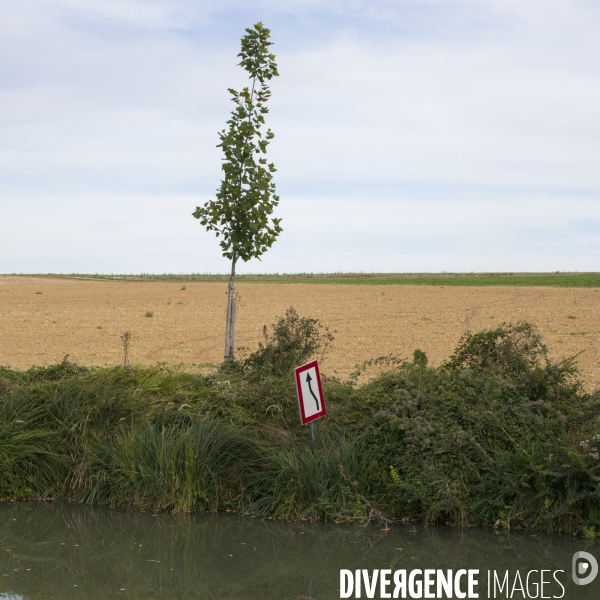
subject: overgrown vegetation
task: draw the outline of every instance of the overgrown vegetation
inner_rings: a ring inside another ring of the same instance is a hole
[[[521,323],[466,335],[448,361],[440,367],[429,367],[426,355],[417,349],[412,361],[392,361],[388,371],[363,384],[324,378],[328,416],[317,423],[318,449],[312,452],[306,429],[299,425],[297,402],[291,368],[324,350],[333,336],[315,320],[301,318],[292,309],[266,332],[262,347],[243,360],[228,361],[222,369],[206,376],[163,365],[148,367],[83,368],[64,360],[61,364],[19,372],[0,368],[0,497],[4,499],[61,498],[116,507],[177,512],[229,509],[268,517],[367,521],[374,518],[415,519],[430,523],[516,527],[596,535],[600,530],[600,394],[584,391],[574,361],[550,362],[545,347],[532,325]]]
[[[242,362],[243,368],[248,375],[255,378],[268,376],[281,377],[289,376],[295,367],[303,364],[316,354],[325,354],[334,338],[333,334],[316,319],[304,317],[300,317],[293,307],[286,311],[285,317],[279,319],[277,323],[272,325],[270,333],[266,325],[263,328],[264,343],[259,343],[259,348]]]

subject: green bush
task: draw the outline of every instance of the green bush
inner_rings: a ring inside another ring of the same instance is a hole
[[[276,323],[271,326],[271,333],[265,324],[263,329],[264,343],[259,343],[259,349],[243,361],[244,368],[251,374],[281,376],[289,375],[294,368],[303,364],[316,354],[325,353],[334,338],[332,333],[316,319],[299,316],[293,307],[287,310],[284,317],[280,317]]]
[[[363,386],[356,395],[363,408],[356,427],[368,437],[369,453],[380,467],[371,476],[381,482],[379,502],[398,517],[415,518],[433,522],[578,531],[599,504],[597,483],[600,467],[596,452],[583,453],[578,441],[591,438],[600,430],[599,396],[584,393],[571,360],[556,365],[549,361],[537,335],[529,325],[521,324],[466,336],[448,363],[437,369],[428,368],[422,355],[416,355],[413,364],[407,363]],[[391,465],[397,475],[395,479],[388,470]]]
[[[518,375],[536,368],[542,360],[547,363],[547,349],[531,324],[522,322],[515,325],[503,323],[496,328],[476,333],[467,333],[461,339],[457,348],[448,361],[446,367],[453,372],[462,369],[472,369],[477,371],[490,370],[502,375]]]

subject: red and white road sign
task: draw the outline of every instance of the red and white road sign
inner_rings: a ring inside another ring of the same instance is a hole
[[[295,369],[295,375],[299,406],[301,421],[303,425],[311,422],[325,416],[326,412],[318,364],[316,360],[301,366]]]

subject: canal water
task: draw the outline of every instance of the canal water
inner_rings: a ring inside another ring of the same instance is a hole
[[[375,570],[390,569],[392,584],[383,590],[392,593],[394,572],[406,570],[407,584],[410,571],[430,569],[453,570],[453,578],[459,570],[479,570],[476,590],[480,598],[494,597],[493,585],[488,596],[488,571],[496,575],[500,584],[507,575],[508,593],[496,591],[496,598],[540,598],[540,577],[545,581],[543,597],[583,600],[600,597],[600,576],[587,585],[574,585],[572,573],[573,554],[584,550],[600,561],[600,542],[564,535],[535,535],[525,531],[505,532],[488,529],[465,529],[399,524],[386,531],[372,524],[367,527],[346,524],[292,523],[256,519],[231,514],[171,515],[126,512],[64,503],[0,503],[0,598],[16,600],[52,600],[124,598],[151,599],[324,600],[340,598],[340,570],[350,571],[354,580],[356,569],[365,570],[371,579]],[[584,577],[593,571],[593,563],[578,559],[577,576]],[[459,581],[459,594],[467,590],[467,573]],[[373,597],[380,598],[379,581]],[[370,597],[362,586],[360,598]],[[344,583],[345,589],[350,581],[346,573]],[[423,578],[418,572],[415,581]]]

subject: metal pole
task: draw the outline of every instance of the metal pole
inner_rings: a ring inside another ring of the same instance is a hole
[[[316,439],[314,429],[314,423],[312,422],[311,421],[308,425],[311,439],[311,443],[313,450],[316,449]]]

